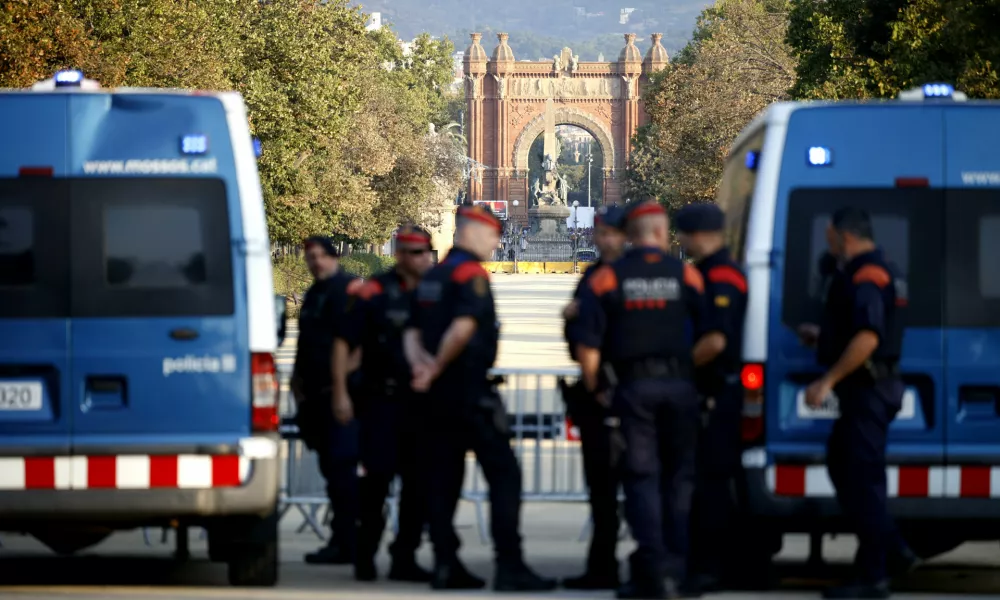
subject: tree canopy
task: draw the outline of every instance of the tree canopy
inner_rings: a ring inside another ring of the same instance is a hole
[[[772,102],[785,98],[794,80],[795,62],[785,41],[787,17],[785,2],[774,0],[721,0],[702,14],[690,44],[680,53],[680,58],[654,77],[643,98],[650,123],[639,129],[624,180],[627,196],[656,196],[670,206],[712,200],[721,176],[722,164],[731,144],[744,126],[761,110]]]
[[[725,156],[740,131],[768,104],[782,99],[866,99],[894,97],[902,90],[933,82],[950,83],[973,98],[1000,98],[1000,19],[1000,0],[719,0],[700,14],[690,43],[674,56],[670,67],[654,76],[643,97],[650,122],[637,131],[624,182],[627,195],[653,195],[670,205],[713,200],[719,182]]]
[[[462,153],[459,144],[429,136],[429,124],[443,125],[450,120],[453,45],[449,40],[420,36],[406,56],[391,30],[365,31],[366,16],[343,0],[300,0],[293,2],[261,2],[254,0],[5,0],[0,17],[0,87],[27,87],[63,68],[79,68],[106,87],[128,86],[161,87],[240,91],[246,100],[252,133],[261,139],[264,152],[259,164],[271,235],[277,242],[295,242],[312,233],[334,233],[346,242],[383,242],[399,221],[420,220],[426,204],[446,190],[452,198],[460,182],[460,163],[441,156]]]
[[[891,98],[901,90],[931,82],[952,83],[971,97],[1000,98],[997,68],[1000,63],[1000,0],[830,0],[820,3],[810,0],[792,0],[788,40],[799,60],[798,78],[791,92],[797,98]]]

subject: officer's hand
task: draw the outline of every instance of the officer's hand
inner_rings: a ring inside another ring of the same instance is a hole
[[[335,419],[342,424],[347,424],[354,418],[353,405],[352,401],[349,395],[343,395],[341,396],[335,396],[333,403],[333,411]]]
[[[807,347],[812,348],[816,346],[820,332],[820,327],[817,325],[809,323],[799,325],[797,329],[797,333],[802,344]]]
[[[821,378],[808,387],[805,394],[805,401],[808,406],[812,408],[817,408],[821,407],[824,401],[830,394],[832,390],[832,386],[826,378]]]
[[[435,363],[416,365],[413,370],[414,376],[411,385],[414,390],[418,392],[424,392],[428,391],[433,381],[438,376],[438,369]]]
[[[577,317],[579,313],[579,303],[577,300],[573,300],[564,307],[563,311],[563,315],[564,319],[569,320],[573,319]]]

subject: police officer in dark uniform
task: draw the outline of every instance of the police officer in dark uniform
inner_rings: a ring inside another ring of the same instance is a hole
[[[386,525],[385,501],[397,473],[402,481],[399,502],[399,531],[390,551],[393,559],[389,580],[428,582],[431,574],[416,563],[415,554],[421,543],[427,516],[427,479],[419,436],[426,424],[422,418],[424,398],[417,397],[410,387],[412,375],[403,350],[403,333],[409,317],[413,293],[422,275],[432,266],[430,233],[421,228],[407,224],[396,231],[396,264],[394,268],[367,281],[351,299],[347,314],[347,325],[340,330],[336,343],[337,365],[344,364],[352,351],[361,348],[360,390],[350,394],[346,369],[335,369],[335,416],[345,425],[357,414],[361,428],[361,460],[364,472],[360,482],[360,521],[355,576],[359,581],[372,581],[378,578],[374,560]]]
[[[587,393],[582,382],[570,388],[560,381],[569,417],[580,432],[584,473],[587,484],[593,530],[585,572],[581,576],[563,580],[563,587],[569,589],[616,589],[619,585],[619,567],[616,555],[619,526],[618,499],[619,479],[613,464],[618,440],[617,421],[608,407],[599,403],[595,395]],[[564,309],[563,315],[566,320],[565,335],[571,356],[575,359],[575,347],[578,340],[573,331],[578,325],[579,299],[590,278],[600,267],[613,262],[621,256],[626,241],[623,221],[624,211],[615,205],[600,208],[595,217],[595,244],[600,252],[600,260],[589,268],[580,279],[572,300]]]
[[[890,594],[888,579],[890,570],[908,570],[916,565],[917,559],[906,545],[888,514],[885,452],[889,426],[901,407],[904,387],[898,366],[902,348],[903,324],[901,309],[906,303],[904,288],[874,241],[870,217],[864,210],[848,207],[835,212],[828,229],[832,253],[843,260],[841,285],[834,287],[828,295],[819,334],[817,360],[828,371],[806,389],[806,403],[818,408],[833,391],[838,399],[840,416],[835,423],[828,442],[827,465],[842,512],[857,534],[860,545],[855,558],[856,580],[848,585],[831,588],[823,592],[826,598],[887,598]]]
[[[317,453],[320,470],[327,483],[327,492],[333,508],[332,536],[327,546],[304,557],[308,564],[351,564],[354,560],[358,506],[358,426],[354,423],[340,424],[333,417],[332,362],[334,338],[344,323],[344,313],[349,291],[357,288],[361,281],[344,272],[339,266],[339,254],[332,240],[326,237],[316,236],[305,241],[305,256],[308,267],[316,280],[304,297],[299,319],[300,330],[295,364],[291,385],[298,406],[296,420],[303,442]]]
[[[681,243],[688,255],[693,257],[705,283],[705,295],[715,324],[724,337],[725,344],[720,353],[711,356],[708,363],[696,370],[696,385],[703,398],[703,422],[698,451],[698,474],[692,511],[691,540],[688,569],[690,578],[687,583],[688,591],[698,594],[719,589],[731,541],[726,534],[732,525],[735,508],[732,490],[741,459],[741,431],[743,392],[739,376],[744,324],[747,302],[747,280],[741,269],[732,259],[723,237],[725,215],[716,204],[689,204],[677,213],[675,220]]]
[[[465,205],[458,209],[455,246],[443,261],[432,269],[418,285],[410,328],[406,338],[407,355],[414,373],[413,386],[416,391],[431,390],[427,400],[432,424],[424,442],[431,445],[431,478],[430,531],[435,553],[435,568],[431,584],[436,589],[471,589],[484,587],[484,582],[470,574],[457,559],[459,542],[452,525],[463,482],[466,451],[472,448],[488,482],[492,529],[497,565],[494,587],[497,591],[537,591],[554,589],[556,582],[539,577],[524,564],[520,536],[521,471],[510,446],[509,422],[500,396],[487,377],[496,357],[499,337],[499,326],[487,273],[479,262],[492,254],[501,233],[501,222],[489,211],[481,207]]]
[[[677,583],[685,576],[688,523],[695,476],[699,405],[692,379],[694,367],[725,344],[723,336],[712,326],[704,294],[704,280],[696,268],[668,255],[669,223],[665,210],[653,199],[633,204],[626,209],[626,225],[632,248],[619,260],[596,271],[582,294],[580,307],[581,337],[576,351],[587,389],[597,392],[600,365],[608,362],[617,381],[612,402],[626,442],[622,473],[625,492],[625,514],[638,548],[630,558],[631,581],[618,590],[618,598],[681,598]],[[689,321],[693,326],[696,342],[686,333]]]

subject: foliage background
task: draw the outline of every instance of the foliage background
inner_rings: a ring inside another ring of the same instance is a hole
[[[710,202],[716,195],[724,159],[740,131],[769,103],[789,99],[849,99],[894,98],[900,91],[929,82],[949,82],[973,98],[1000,98],[1000,17],[1000,0],[719,0],[701,13],[689,44],[673,57],[672,64],[655,78],[643,97],[651,123],[639,129],[624,180],[627,195],[653,195],[672,208],[691,202]]]
[[[343,0],[293,0],[273,3],[249,0],[0,0],[0,87],[27,87],[63,68],[79,68],[106,87],[135,86],[239,90],[249,109],[251,131],[262,140],[264,152],[259,164],[271,236],[277,244],[294,244],[310,234],[336,232],[340,241],[357,244],[381,244],[400,221],[420,221],[428,205],[440,201],[441,194],[453,199],[461,180],[461,162],[441,158],[464,153],[458,139],[428,135],[429,124],[444,125],[450,120],[448,91],[453,78],[453,44],[447,39],[418,36],[411,55],[406,57],[391,30],[365,31],[366,16]]]

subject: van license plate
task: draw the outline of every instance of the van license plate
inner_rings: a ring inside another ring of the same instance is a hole
[[[834,419],[839,418],[839,399],[832,391],[819,408],[810,407],[805,402],[805,389],[798,391],[796,398],[796,406],[798,418],[819,420]],[[909,388],[904,391],[901,409],[894,419],[899,420],[907,420],[915,418],[916,412],[916,392]]]
[[[0,381],[0,411],[38,411],[42,409],[43,403],[43,387],[41,383],[28,381]]]

